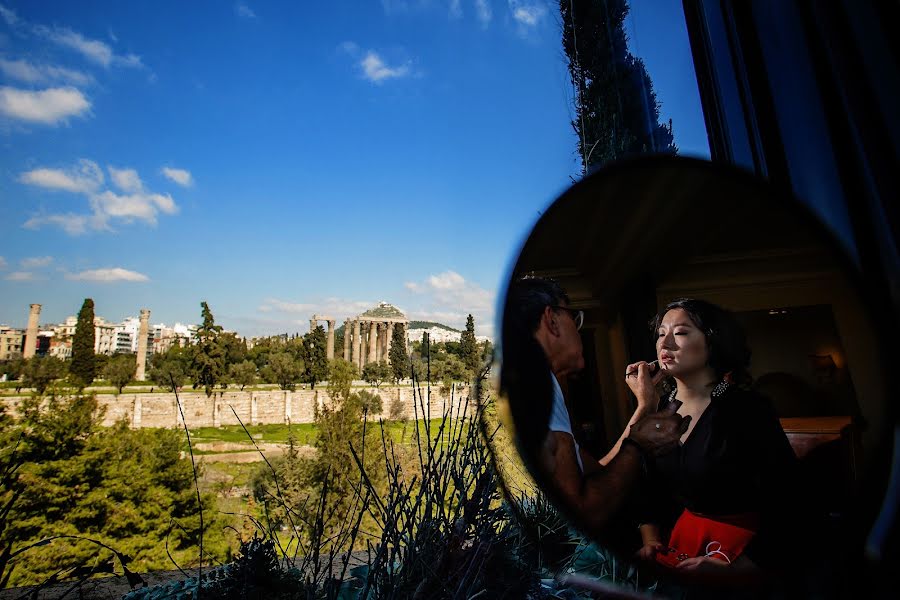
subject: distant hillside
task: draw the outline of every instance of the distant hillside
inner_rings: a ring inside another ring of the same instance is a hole
[[[408,325],[408,329],[429,329],[433,327],[453,332],[460,332],[461,330],[450,327],[440,323],[427,321],[410,321]]]
[[[428,321],[409,321],[407,329],[429,329],[434,327],[448,331],[460,333],[462,331],[448,326],[440,323]],[[343,324],[342,324],[334,330],[336,334],[343,334],[345,328]]]

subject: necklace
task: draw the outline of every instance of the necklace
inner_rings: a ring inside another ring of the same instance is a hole
[[[722,396],[729,388],[732,385],[723,379],[713,389],[711,393],[711,398],[715,399]],[[677,387],[670,392],[668,399],[668,402],[672,402],[676,399],[676,395]]]

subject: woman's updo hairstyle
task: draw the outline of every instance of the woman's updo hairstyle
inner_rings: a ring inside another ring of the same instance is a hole
[[[685,311],[693,323],[705,336],[709,353],[708,365],[714,370],[716,381],[720,381],[729,373],[729,383],[740,385],[750,385],[751,379],[748,369],[751,355],[744,332],[733,313],[707,301],[691,298],[678,298],[666,305],[650,322],[651,331],[656,335],[661,322],[667,312],[679,308]]]

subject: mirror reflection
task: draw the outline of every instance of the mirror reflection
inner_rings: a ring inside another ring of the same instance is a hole
[[[544,490],[587,533],[660,577],[705,582],[770,582],[814,568],[822,591],[840,573],[864,528],[855,496],[872,451],[881,439],[886,386],[877,351],[879,340],[852,268],[828,233],[794,201],[746,174],[693,160],[657,157],[615,166],[575,185],[546,212],[528,238],[515,265],[504,304],[501,391],[508,399],[521,455]],[[830,543],[829,557],[797,551],[796,540]]]

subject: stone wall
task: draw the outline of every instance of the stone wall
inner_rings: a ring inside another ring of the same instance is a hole
[[[124,418],[135,428],[146,427],[183,427],[182,412],[189,427],[214,427],[239,424],[238,417],[244,424],[309,423],[314,421],[315,407],[331,401],[327,390],[321,388],[313,390],[283,391],[279,390],[217,392],[208,397],[202,392],[180,392],[181,410],[179,412],[175,393],[97,394],[97,400],[106,409],[103,425],[109,426]],[[393,402],[400,402],[403,418],[440,418],[450,404],[451,394],[442,394],[439,386],[431,387],[430,398],[427,407],[428,391],[423,388],[421,396],[410,387],[383,386],[379,389],[365,388],[381,396],[383,413],[371,418],[388,417]],[[453,411],[459,411],[469,396],[469,386],[459,386],[452,391]],[[2,398],[2,402],[12,416],[17,416],[18,398]]]

